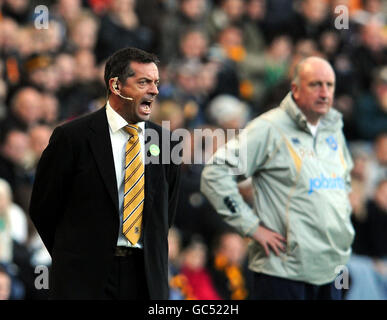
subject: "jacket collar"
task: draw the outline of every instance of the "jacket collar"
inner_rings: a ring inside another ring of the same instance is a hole
[[[281,103],[280,108],[282,108],[296,124],[300,129],[304,130],[309,130],[307,126],[307,120],[305,116],[295,102],[292,97],[292,93],[290,91]],[[342,115],[332,107],[331,107],[328,113],[322,117],[321,116],[319,127],[322,130],[337,130],[342,128],[343,124],[342,119]]]

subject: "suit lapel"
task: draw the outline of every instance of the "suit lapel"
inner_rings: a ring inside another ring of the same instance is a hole
[[[118,203],[118,195],[114,161],[108,124],[105,106],[96,112],[96,116],[90,124],[90,131],[89,140],[93,154],[97,163],[98,169],[107,188],[107,190],[118,212],[119,208]]]

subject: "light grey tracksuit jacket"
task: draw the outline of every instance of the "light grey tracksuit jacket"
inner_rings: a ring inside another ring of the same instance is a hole
[[[261,245],[255,241],[250,242],[248,251],[249,257],[249,268],[253,271],[308,283],[320,285],[332,282],[349,259],[354,232],[350,219],[351,209],[348,197],[350,189],[350,171],[353,165],[342,131],[343,122],[340,113],[332,109],[321,119],[315,137],[311,134],[304,115],[297,106],[289,93],[279,107],[267,112],[250,122],[237,138],[232,140],[218,150],[206,165],[201,178],[201,190],[224,219],[244,236],[251,236],[260,224],[286,237],[286,252],[277,257],[273,252],[267,258]],[[253,209],[244,201],[237,187],[237,181],[251,177],[254,191],[254,204]]]

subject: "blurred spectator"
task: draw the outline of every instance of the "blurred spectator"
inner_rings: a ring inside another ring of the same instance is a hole
[[[293,59],[298,61],[303,58],[306,58],[310,56],[322,56],[322,53],[318,51],[317,43],[314,39],[308,38],[304,38],[306,39],[301,39],[295,42],[294,47],[294,52]],[[292,63],[296,65],[296,62]]]
[[[20,29],[16,22],[10,18],[4,17],[0,20],[0,62],[2,62],[2,76],[6,84],[10,86],[15,86],[21,81],[20,55],[18,51],[18,41],[16,36],[19,32]]]
[[[355,176],[352,177],[351,186],[352,189],[349,195],[349,197],[352,209],[352,219],[362,222],[366,219],[367,215],[366,208],[367,196],[365,190],[365,185],[361,179]],[[357,242],[355,239],[355,244],[353,247],[354,251],[357,252],[356,243]],[[355,169],[356,163],[354,167]]]
[[[11,262],[13,257],[12,254],[13,247],[12,244],[12,239],[10,221],[10,217],[8,209],[9,208],[10,200],[8,194],[10,193],[10,189],[8,184],[5,180],[1,179],[0,182],[0,263],[7,263],[7,264]]]
[[[217,90],[219,86],[219,77],[220,73],[219,66],[216,62],[210,61],[202,63],[198,75],[198,88],[199,94],[202,98],[202,106],[206,106],[209,100],[210,100],[217,95]]]
[[[11,108],[10,113],[7,114],[6,118],[2,121],[1,126],[3,136],[7,131],[11,129],[15,129],[27,132],[28,129],[39,122],[42,116],[42,110],[40,102],[41,95],[37,90],[31,87],[25,87],[19,89],[12,98],[11,103]]]
[[[219,95],[213,99],[210,103],[208,107],[208,111],[209,117],[215,126],[220,127],[225,130],[228,129],[242,129],[246,124],[249,119],[250,113],[249,107],[247,104],[235,97],[230,95]]]
[[[186,32],[182,33],[181,37],[179,40],[179,46],[180,46],[179,50],[181,53],[180,58],[183,60],[191,60],[189,59],[200,61],[206,58],[208,49],[208,40],[206,35],[202,29],[187,29]]]
[[[301,0],[295,3],[299,5],[297,8],[296,12],[293,18],[292,18],[287,26],[287,33],[292,37],[293,41],[297,42],[299,40],[307,38],[319,39],[322,33],[333,28],[330,21],[329,16],[329,10],[327,1],[306,0]]]
[[[29,143],[29,138],[27,134],[21,131],[15,130],[11,130],[6,135],[0,149],[0,177],[6,180],[11,186],[14,196],[14,201],[26,211],[28,207],[27,205],[29,198],[29,194],[24,192],[26,188],[31,188],[32,181],[26,168]]]
[[[169,300],[181,300],[185,299],[188,294],[192,294],[192,292],[187,292],[187,287],[182,285],[184,281],[187,286],[187,279],[180,274],[180,268],[181,260],[180,262],[181,254],[181,237],[180,233],[178,229],[173,227],[169,230],[168,239],[168,243],[169,249],[168,253],[169,263],[169,272],[170,294]]]
[[[232,232],[225,232],[216,238],[215,246],[213,250],[213,255],[209,269],[215,288],[223,300],[244,300],[248,298],[248,284],[249,280],[248,275],[249,272],[246,265],[247,246],[245,241],[239,234]]]
[[[387,298],[386,288],[387,282],[387,262],[379,260],[375,261],[371,258],[366,256],[353,254],[350,259],[347,265],[348,266],[350,283],[349,289],[345,296],[345,300],[386,300]]]
[[[10,258],[8,262],[12,260],[12,240],[15,241],[21,245],[23,245],[27,242],[28,236],[28,230],[26,214],[18,205],[13,202],[12,195],[13,197],[11,188],[9,184],[6,180],[0,178],[0,214],[2,222],[1,223],[2,228],[1,232],[5,232],[4,236],[8,233],[9,238],[11,242],[3,238],[4,242],[0,240],[1,246],[9,246],[10,250],[8,253]],[[5,254],[5,251],[1,250],[2,255]],[[4,258],[0,260],[4,263]]]
[[[190,244],[184,249],[183,254],[183,260],[181,269],[181,273],[187,278],[189,284],[192,288],[193,295],[196,299],[201,300],[219,300],[221,299],[215,289],[211,278],[208,270],[206,266],[207,260],[207,247],[199,240],[193,238]]]
[[[229,228],[216,213],[210,204],[200,191],[200,177],[205,161],[208,160],[221,142],[215,139],[216,135],[213,127],[204,127],[200,130],[190,131],[188,136],[183,137],[183,154],[182,156],[183,162],[181,170],[181,180],[179,200],[176,212],[175,225],[180,231],[183,246],[187,245],[194,235],[199,235],[206,245],[210,246],[213,239],[213,235]],[[212,141],[207,145],[208,140]]]
[[[8,87],[6,83],[3,79],[1,75],[3,74],[3,67],[4,67],[2,62],[0,59],[0,121],[6,116],[7,108],[6,104],[5,103],[7,92]]]
[[[172,92],[172,97],[170,97],[183,106],[186,120],[186,125],[189,127],[194,127],[203,123],[203,118],[202,111],[200,107],[201,98],[199,94],[198,76],[201,66],[200,62],[192,60],[187,60],[189,61],[182,62],[173,66],[172,74],[174,86]]]
[[[70,48],[77,50],[82,49],[91,50],[93,51],[95,47],[97,39],[98,24],[99,22],[92,14],[88,13],[82,13],[75,19],[73,24],[70,27],[69,34],[70,38],[69,40],[70,44]]]
[[[150,52],[153,41],[153,35],[150,29],[139,24],[138,16],[135,11],[135,6],[136,0],[112,0],[111,5],[106,15],[102,16],[97,40],[96,51],[97,63],[107,58],[114,52],[124,47],[133,46]]]
[[[9,300],[11,292],[11,278],[5,268],[0,265],[0,300]]]
[[[55,20],[60,22],[62,26],[64,34],[65,32],[66,34],[71,25],[72,26],[76,19],[81,15],[84,10],[82,7],[82,0],[58,0],[57,3],[52,6],[52,10],[53,16]]]
[[[211,11],[207,23],[207,27],[211,40],[215,41],[218,33],[225,28],[231,25],[236,25],[240,26],[239,22],[242,21],[245,11],[245,5],[243,0],[221,0],[216,2],[214,7]]]
[[[36,29],[33,34],[35,43],[35,51],[38,53],[58,53],[64,45],[64,41],[63,34],[64,32],[60,23],[54,20],[50,20],[49,24],[47,29]]]
[[[55,62],[59,79],[60,79],[60,84],[61,88],[68,88],[74,83],[76,74],[75,75],[76,69],[75,71],[76,67],[74,57],[70,54],[64,53],[62,53],[58,55],[57,54]]]
[[[75,71],[76,77],[76,81],[80,83],[87,83],[92,82],[95,80],[97,71],[95,63],[95,57],[91,50],[83,49],[77,51],[74,56],[75,58],[75,63],[76,67]]]
[[[20,167],[21,171],[25,164],[26,156],[28,149],[28,144],[29,142],[27,134],[19,130],[11,129],[5,136],[3,141],[1,145],[0,154],[0,171],[1,169],[0,177],[4,178],[10,183],[13,189],[17,185],[17,181],[19,177],[18,170]]]
[[[290,82],[288,79],[288,72],[291,60],[292,48],[292,44],[290,39],[286,36],[279,36],[274,38],[270,44],[265,52],[264,61],[265,59],[264,79],[263,77],[264,85],[264,95],[267,95],[270,90],[274,87],[280,84],[285,81],[287,81],[290,87]]]
[[[336,97],[335,100],[334,108],[342,114],[344,126],[343,131],[348,141],[351,141],[359,138],[358,136],[355,119],[356,116],[355,111],[355,101],[351,95],[341,94]]]
[[[20,28],[16,38],[17,42],[18,53],[21,59],[23,60],[28,57],[32,56],[36,51],[36,44],[34,40],[36,32],[38,31],[33,27],[34,26],[28,25],[26,27]]]
[[[53,130],[52,128],[46,125],[37,125],[29,130],[28,135],[29,133],[30,151],[28,156],[29,168],[36,169],[36,166],[44,150],[47,146],[51,135]]]
[[[178,2],[178,7],[176,11],[167,12],[163,19],[161,34],[160,50],[161,60],[164,63],[168,63],[173,59],[177,57],[179,50],[180,38],[181,40],[183,34],[187,32],[187,30],[202,29],[207,15],[207,4],[205,0],[182,0]]]
[[[4,17],[0,20],[1,33],[0,34],[0,43],[1,53],[2,55],[15,52],[16,49],[17,51],[17,39],[14,35],[18,33],[19,27],[18,25],[13,19]]]
[[[94,63],[94,57],[89,50],[82,50],[73,55],[61,53],[57,58],[56,62],[61,81],[61,87],[57,94],[60,105],[60,113],[59,120],[69,120],[84,114],[90,111],[90,105],[95,98],[105,95],[105,90],[101,90],[102,87],[96,76],[96,69]],[[84,70],[79,67],[85,68]]]
[[[241,27],[240,23],[244,17],[245,9],[245,5],[243,0],[221,0],[216,2],[207,19],[207,25],[206,27],[209,33],[210,38],[212,42],[216,41],[217,36],[220,31],[232,25],[236,26]]]
[[[28,299],[40,299],[47,298],[47,291],[43,290],[37,290],[35,287],[34,281],[36,277],[35,270],[35,266],[45,266],[49,267],[51,264],[51,258],[41,239],[32,223],[30,219],[25,222],[26,228],[28,223],[28,238],[25,239],[23,247],[16,246],[16,253],[15,262],[18,266],[20,270],[20,275],[25,285],[26,293]],[[26,156],[27,160],[26,168],[28,172],[31,182],[34,178],[37,164],[44,150],[47,146],[53,129],[46,125],[37,125],[29,130],[29,151]],[[28,185],[25,184],[22,192],[25,199],[23,207],[28,211],[29,205],[29,201],[32,190],[32,183]]]
[[[281,0],[266,0],[266,17],[265,22],[266,26],[265,30],[267,35],[272,34],[276,35],[279,33],[283,33],[286,29],[289,23],[294,16],[295,12],[294,11],[294,5],[295,1]]]
[[[378,69],[387,64],[387,51],[386,42],[383,37],[383,25],[375,22],[370,22],[360,28],[360,46],[353,51],[352,60],[356,69],[356,75],[358,94],[365,93],[371,89],[372,78],[374,73],[378,71]]]
[[[387,250],[385,244],[387,240],[385,231],[387,227],[387,180],[385,179],[380,181],[376,189],[373,199],[367,202],[366,209],[366,214],[360,219],[356,214],[352,219],[356,232],[354,247],[354,254],[348,264],[351,278],[351,286],[347,296],[348,300],[370,299],[375,300],[383,300],[387,299],[387,293],[385,289],[387,284]]]
[[[349,19],[344,29],[331,29],[323,32],[318,40],[318,46],[322,53],[330,62],[335,70],[336,78],[335,103],[334,107],[343,114],[344,132],[347,140],[352,140],[357,138],[356,129],[354,125],[354,98],[356,94],[357,78],[356,80],[355,67],[351,55],[354,48],[358,41],[357,36],[357,29],[351,19]],[[333,0],[330,4],[332,20],[337,19],[342,19],[343,10],[335,10],[340,6],[349,6],[351,1],[347,0]]]
[[[145,26],[151,29],[152,33],[156,36],[153,37],[152,52],[159,50],[161,42],[161,29],[163,25],[165,13],[169,11],[168,4],[169,0],[148,0],[146,1],[136,1],[136,11],[138,15],[139,19],[141,25]]]
[[[293,55],[292,56],[293,45],[289,37],[285,35],[278,35],[280,36],[275,36],[267,47],[264,58],[265,66],[263,80],[263,96],[259,103],[254,106],[252,117],[257,116],[279,105],[283,98],[289,90],[290,86],[290,80],[292,76],[294,68],[297,62],[305,56],[309,56],[314,49],[314,43],[307,40],[302,40],[298,42]]]
[[[36,88],[43,91],[55,92],[59,87],[59,78],[52,60],[51,56],[44,54],[34,54],[27,58],[25,64],[26,80],[27,84]]]
[[[186,244],[194,234],[200,234],[207,246],[210,245],[214,234],[221,231],[227,227],[223,221],[219,218],[213,208],[201,193],[199,188],[200,186],[200,175],[204,165],[198,164],[185,164],[182,168],[181,188],[178,207],[175,221],[175,225],[181,230],[183,244]]]
[[[374,199],[369,201],[367,205],[367,217],[364,228],[366,235],[367,238],[362,241],[367,241],[366,249],[363,253],[369,256],[376,258],[382,258],[387,257],[387,249],[386,245],[387,239],[385,231],[387,227],[387,179],[385,179],[380,181],[375,191]]]
[[[267,0],[247,0],[245,10],[246,10],[245,14],[251,25],[258,29],[257,34],[257,38],[259,41],[263,41],[267,43],[271,38],[272,34],[270,34],[270,28],[268,28],[267,17]],[[261,46],[265,45],[261,42]],[[274,31],[276,30],[271,30]]]
[[[100,16],[106,13],[109,7],[112,0],[87,0],[87,5],[90,6],[93,11],[96,15]]]
[[[253,21],[246,17],[247,7],[248,7],[244,0],[221,0],[219,5],[213,9],[209,17],[207,27],[211,39],[215,41],[219,32],[231,26],[238,27],[242,32],[242,37],[243,45],[246,49],[248,51],[252,53],[258,53],[262,51],[264,47],[264,39],[262,34]]]
[[[32,267],[32,263],[40,264],[50,258],[45,248],[26,215],[29,205],[29,201],[32,188],[32,182],[34,170],[34,166],[47,144],[52,130],[44,126],[37,126],[30,129],[29,136],[21,131],[11,130],[8,134],[4,143],[1,148],[0,163],[0,216],[6,220],[1,219],[6,224],[0,224],[7,229],[0,230],[2,240],[0,242],[0,246],[8,246],[11,254],[10,259],[8,263],[17,265],[17,269],[13,273],[13,280],[16,292],[15,295],[20,296],[21,284],[18,282],[23,281],[23,287],[26,286],[26,294],[30,297],[34,296],[34,283],[35,275]],[[45,259],[37,258],[38,250],[41,257],[46,252]],[[4,230],[8,232],[8,240],[4,239]],[[5,251],[0,249],[0,257]],[[36,247],[40,244],[39,248]]]
[[[158,110],[157,110],[154,115],[152,111],[152,121],[160,125],[163,125],[162,121],[167,121],[169,126],[168,130],[173,131],[179,128],[183,128],[185,123],[184,112],[181,106],[173,100],[165,100],[160,103]]]
[[[236,91],[234,95],[239,96],[247,100],[251,100],[257,103],[262,96],[263,90],[263,77],[265,65],[264,64],[264,54],[261,52],[248,52],[244,44],[243,37],[243,33],[242,29],[235,25],[231,25],[221,30],[218,35],[217,45],[221,48],[223,55],[232,63],[237,75],[238,83],[236,87]],[[227,92],[233,94],[230,87]],[[230,85],[235,86],[235,83],[230,83]]]
[[[353,14],[354,10],[358,10],[354,5],[355,1],[360,3],[363,0],[329,0],[331,22],[332,24],[341,23],[340,28],[331,29],[327,32],[332,32],[336,33],[339,37],[341,45],[340,53],[348,53],[347,51],[352,49],[353,46],[357,45],[358,41],[358,32],[359,32],[357,23],[353,19]],[[347,11],[343,11],[343,9],[349,11],[349,16],[346,16]]]
[[[383,9],[383,5],[382,0],[363,0],[363,8],[355,11],[352,16],[352,19],[357,23],[364,25],[370,22],[371,21],[375,21],[382,24],[386,24],[387,22],[387,18],[386,14]]]
[[[2,6],[2,15],[9,17],[13,19],[20,25],[24,25],[29,22],[30,14],[30,1],[28,0],[4,0]]]
[[[207,98],[199,88],[200,84],[199,77],[202,66],[202,62],[206,59],[208,50],[208,40],[202,29],[188,29],[181,34],[181,39],[179,39],[179,51],[175,54],[175,58],[170,60],[166,70],[173,79],[174,85],[171,86],[170,96],[164,97],[169,99],[172,98],[179,102],[186,111],[190,110],[189,112],[185,112],[187,120],[186,123],[189,126],[194,126],[199,124],[203,121],[202,117],[201,109]],[[167,92],[165,86],[162,86],[160,99]]]
[[[369,175],[369,163],[371,156],[372,158],[373,152],[372,148],[369,144],[362,142],[350,142],[349,146],[351,154],[354,164],[353,168],[351,172],[351,177],[360,183],[365,185],[367,179]]]
[[[208,40],[204,31],[199,28],[192,28],[182,32],[179,40],[178,49],[173,58],[168,60],[170,61],[165,71],[168,72],[170,77],[174,77],[173,82],[175,82],[177,87],[182,86],[182,90],[185,91],[189,95],[194,96],[198,96],[198,84],[199,82],[196,78],[202,65],[206,60],[208,53]],[[189,76],[194,73],[197,75],[193,78]],[[193,81],[187,81],[183,81],[188,79]]]
[[[1,271],[6,271],[10,277],[10,299],[22,299],[24,296],[24,287],[19,278],[20,275],[18,267],[15,263],[16,257],[18,254],[18,248],[26,243],[27,237],[27,222],[25,214],[18,205],[12,202],[12,191],[9,184],[4,179],[0,179],[0,267],[6,267]],[[5,284],[1,282],[5,279],[1,278],[0,281],[0,292],[1,290],[1,286]]]
[[[366,183],[367,197],[370,198],[374,195],[375,190],[378,183],[381,179],[387,179],[387,132],[378,136],[377,136],[373,145],[373,149],[369,156],[369,160],[367,164],[367,174],[365,179]]]
[[[42,93],[41,99],[42,113],[42,118],[44,123],[51,126],[55,126],[58,122],[59,116],[59,102],[56,96],[56,95],[49,93]]]
[[[326,57],[329,61],[333,61],[334,57],[338,52],[340,48],[340,40],[339,35],[338,33],[333,31],[334,30],[327,30],[322,33],[318,40],[319,40],[319,45],[321,49],[321,51]]]
[[[366,140],[373,140],[380,134],[387,132],[387,64],[376,73],[372,81],[372,91],[364,93],[357,99],[355,109],[356,114],[354,119],[357,129],[359,138]]]
[[[182,240],[180,231],[176,227],[172,227],[169,231],[168,237],[169,253],[169,263],[171,275],[175,275],[179,272],[181,265],[181,260]]]

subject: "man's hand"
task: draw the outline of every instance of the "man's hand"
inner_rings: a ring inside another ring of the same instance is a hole
[[[259,225],[254,234],[253,235],[253,239],[257,241],[264,249],[267,256],[271,255],[270,254],[269,247],[274,251],[277,256],[279,256],[280,251],[285,252],[286,251],[285,246],[286,240],[283,236],[264,227],[260,225]]]

